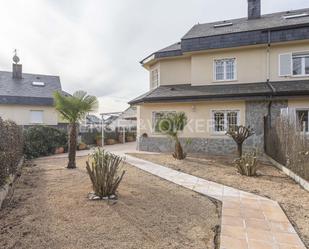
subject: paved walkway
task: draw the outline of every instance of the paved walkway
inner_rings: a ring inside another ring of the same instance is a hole
[[[130,156],[126,155],[126,162],[140,169],[199,193],[216,199],[222,201],[221,245],[220,249],[304,249],[306,248],[293,228],[285,214],[280,207],[278,203],[269,199],[209,181],[156,164]],[[123,151],[114,151],[113,152],[123,156]]]

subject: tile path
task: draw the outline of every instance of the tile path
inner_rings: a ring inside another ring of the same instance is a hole
[[[249,193],[187,174],[156,164],[130,156],[126,155],[126,162],[138,168],[201,194],[209,196],[222,202],[221,241],[220,249],[304,249],[306,248],[295,231],[293,227],[277,202]],[[118,151],[118,154],[123,155],[123,152]]]

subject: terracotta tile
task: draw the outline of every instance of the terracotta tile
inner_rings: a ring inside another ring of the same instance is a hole
[[[270,222],[270,226],[272,231],[282,233],[296,233],[295,230],[291,224],[287,222]]]
[[[258,209],[260,209],[260,204],[257,200],[249,199],[241,199],[241,204],[243,208]]]
[[[227,225],[223,225],[221,229],[221,234],[224,236],[233,237],[231,238],[240,239],[246,239],[246,233],[244,228],[242,227],[238,227]]]
[[[243,240],[232,238],[225,236],[221,236],[220,249],[248,249],[248,245],[246,241],[247,240]]]
[[[269,231],[270,231],[270,225],[268,221],[266,220],[259,219],[255,219],[249,218],[250,219],[245,219],[245,224],[246,228],[251,228],[260,230]]]
[[[296,246],[285,244],[279,244],[279,248],[282,249],[306,249],[306,247],[304,246]]]
[[[227,208],[223,208],[222,213],[223,216],[227,216],[238,217],[242,217],[242,215],[240,209],[233,209]]]
[[[223,203],[223,207],[228,208],[240,209],[241,205],[239,201],[224,201]]]
[[[274,242],[273,238],[272,233],[268,232],[270,231],[266,231],[255,229],[249,228],[247,229],[248,239],[251,240],[256,240],[260,241],[273,243]]]
[[[252,209],[246,208],[242,208],[241,211],[242,211],[242,215],[246,218],[264,219],[265,219],[265,217],[262,211],[258,209]]]
[[[295,246],[302,246],[302,243],[297,234],[280,233],[274,233],[274,236],[276,240],[278,243],[287,244]]]
[[[249,240],[249,248],[252,249],[280,249],[277,246],[272,243],[260,241]]]
[[[270,211],[263,211],[266,218],[267,219],[271,221],[280,222],[284,222],[288,223],[289,222],[286,216],[281,209],[276,209],[278,210]]]
[[[236,217],[227,216],[223,216],[222,219],[222,224],[224,225],[228,225],[238,227],[243,227],[244,229],[244,220],[242,218]]]

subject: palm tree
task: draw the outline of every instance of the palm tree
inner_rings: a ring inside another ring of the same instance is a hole
[[[169,114],[165,117],[157,122],[157,129],[158,131],[171,137],[175,142],[175,150],[173,154],[173,157],[178,160],[182,160],[185,159],[186,155],[183,151],[183,149],[179,140],[178,135],[179,131],[183,131],[187,123],[187,117],[185,113],[181,112],[177,113],[173,113]]]
[[[88,113],[97,109],[98,105],[98,99],[94,96],[87,95],[87,93],[83,91],[77,91],[72,95],[66,96],[59,92],[54,92],[54,101],[56,110],[60,113],[62,117],[70,123],[69,140],[69,154],[68,156],[69,160],[67,168],[72,169],[76,168],[76,164],[75,160],[76,156],[77,136],[77,130],[78,124]]]

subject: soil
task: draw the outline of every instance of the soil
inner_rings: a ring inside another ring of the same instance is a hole
[[[215,229],[220,223],[220,204],[198,194],[139,170],[129,165],[122,166],[127,171],[120,186],[117,201],[88,201],[87,194],[92,191],[90,181],[86,173],[85,166],[86,157],[77,159],[78,168],[73,170],[65,169],[66,159],[41,159],[34,161],[34,165],[23,168],[21,177],[15,182],[12,198],[7,198],[4,206],[0,213],[0,248],[11,249],[40,249],[44,248],[53,249],[107,249],[174,248],[183,249],[214,248]]]
[[[266,163],[259,163],[258,177],[248,177],[238,174],[233,165],[233,158],[228,157],[197,155],[190,155],[183,161],[176,160],[169,154],[130,154],[136,157],[156,163],[193,175],[222,184],[263,196],[269,198],[278,202],[286,213],[288,217],[300,235],[305,244],[309,249],[309,193],[282,172],[270,164]]]

